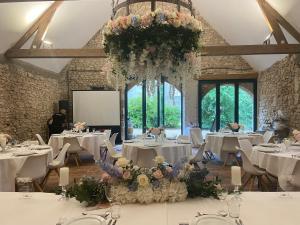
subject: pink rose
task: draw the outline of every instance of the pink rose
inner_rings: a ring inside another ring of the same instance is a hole
[[[160,179],[163,178],[163,174],[162,174],[161,170],[156,170],[153,174],[153,175],[156,179]]]
[[[123,179],[126,180],[130,179],[131,177],[131,175],[130,171],[126,170],[123,175]]]
[[[105,172],[101,175],[101,180],[104,182],[108,182],[111,178],[111,176]]]
[[[166,170],[168,173],[172,173],[173,171],[174,170],[170,167],[167,167]]]

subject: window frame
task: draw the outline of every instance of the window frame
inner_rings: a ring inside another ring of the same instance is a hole
[[[253,110],[253,127],[254,131],[257,130],[257,79],[232,79],[228,80],[199,80],[198,83],[198,116],[199,126],[202,130],[202,100],[205,95],[203,96],[202,86],[206,84],[214,84],[216,89],[216,131],[219,131],[220,127],[220,113],[221,115],[220,108],[220,86],[226,84],[230,84],[234,85],[234,89],[235,97],[234,95],[235,103],[234,118],[237,123],[239,122],[239,88],[240,84],[245,83],[252,83],[253,85],[253,105],[254,103]]]

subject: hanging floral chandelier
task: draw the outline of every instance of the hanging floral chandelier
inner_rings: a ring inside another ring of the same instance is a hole
[[[200,36],[202,32],[201,22],[189,14],[177,11],[170,11],[159,9],[143,14],[144,15],[131,14],[114,18],[107,23],[103,30],[103,43],[105,52],[108,54],[108,59],[110,63],[110,76],[114,78],[118,87],[123,86],[128,83],[133,82],[139,83],[144,80],[151,81],[160,80],[162,76],[167,77],[176,85],[183,85],[185,80],[201,73],[199,60],[200,54]]]

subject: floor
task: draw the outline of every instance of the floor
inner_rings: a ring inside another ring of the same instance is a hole
[[[74,178],[77,182],[82,176],[89,176],[100,177],[101,173],[101,170],[98,165],[95,164],[91,156],[87,155],[81,155],[81,164],[78,168],[75,163],[76,162],[70,161],[67,166],[70,168],[70,182],[74,182]],[[221,162],[213,161],[209,161],[206,165],[210,173],[207,178],[210,179],[213,177],[217,176],[221,179],[223,187],[230,188],[231,186],[230,182],[231,178],[230,166],[224,167]],[[57,189],[58,183],[58,177],[55,172],[52,172],[44,189],[45,192],[53,192]],[[277,191],[277,183],[275,179],[272,179],[273,182],[271,183],[265,178],[265,183],[267,184],[269,191]],[[249,190],[249,185],[245,186],[245,190]],[[258,191],[256,184],[253,191]]]

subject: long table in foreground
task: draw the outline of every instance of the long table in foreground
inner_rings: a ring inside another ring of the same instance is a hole
[[[0,193],[0,225],[54,225],[58,222],[60,218],[79,216],[86,210],[82,205],[73,199],[67,200],[59,201],[59,196],[47,193],[30,193],[31,197],[27,199],[23,197],[25,193]],[[243,221],[244,225],[300,225],[300,192],[281,193],[257,192],[246,192],[241,195],[242,200],[241,205],[241,215],[240,217]],[[121,217],[117,225],[176,225],[180,223],[190,223],[198,211],[209,213],[216,213],[222,204],[219,200],[197,198],[178,203],[161,203],[146,205],[135,204],[127,205],[123,205],[121,211]],[[97,213],[104,212],[105,208],[100,210],[90,211],[90,213]]]

